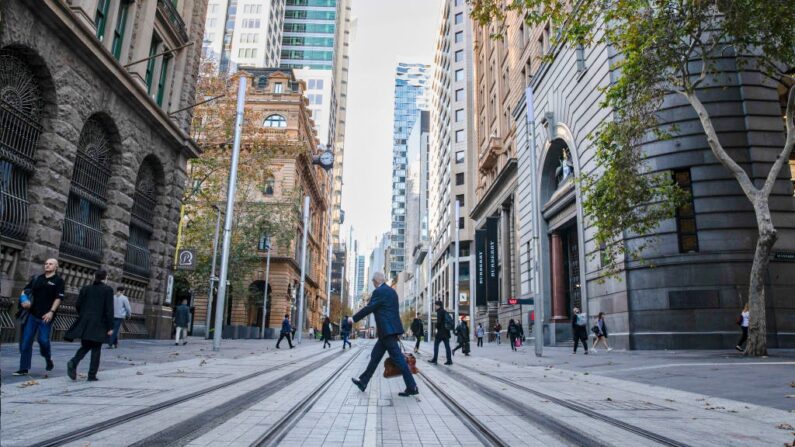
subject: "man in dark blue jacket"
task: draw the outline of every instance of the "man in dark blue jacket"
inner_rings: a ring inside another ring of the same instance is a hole
[[[282,339],[286,338],[289,345],[291,349],[294,348],[291,341],[291,334],[292,330],[291,325],[289,319],[289,314],[285,314],[280,335],[275,348],[279,349],[279,344],[281,343]]]
[[[407,389],[399,394],[401,396],[419,395],[418,389],[408,365],[399,345],[399,336],[404,333],[399,313],[399,302],[397,294],[393,289],[385,284],[385,278],[383,273],[377,271],[373,276],[372,281],[375,288],[367,306],[363,308],[353,316],[354,323],[373,313],[377,328],[378,340],[372,350],[370,361],[365,371],[360,375],[359,379],[352,379],[353,383],[363,392],[366,388],[368,383],[386,351],[401,371]]]
[[[345,350],[346,343],[350,347],[352,347],[351,342],[350,344],[349,338],[352,328],[352,324],[351,324],[349,316],[345,315],[342,320],[341,327],[341,335],[343,339],[343,345],[342,349]]]

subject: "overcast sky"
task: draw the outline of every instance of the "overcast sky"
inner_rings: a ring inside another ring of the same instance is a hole
[[[393,96],[395,67],[398,62],[418,62],[431,64],[440,11],[441,0],[352,0],[352,15],[357,21],[354,39],[350,46],[350,57],[342,206],[346,214],[341,236],[343,240],[347,240],[350,226],[354,227],[354,239],[359,241],[360,253],[368,257],[377,236],[389,230],[391,206],[391,173]]]

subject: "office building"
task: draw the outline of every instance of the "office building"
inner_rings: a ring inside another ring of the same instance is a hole
[[[430,66],[423,64],[399,63],[396,70],[394,97],[393,128],[393,161],[391,224],[391,231],[389,261],[387,276],[394,277],[405,269],[406,261],[405,256],[406,250],[405,243],[406,215],[407,142],[408,136],[415,122],[419,116],[418,111],[427,108],[425,93]]]

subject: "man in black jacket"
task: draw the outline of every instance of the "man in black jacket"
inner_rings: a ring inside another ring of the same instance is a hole
[[[399,308],[399,302],[397,294],[392,288],[385,284],[384,274],[380,272],[374,272],[372,280],[375,290],[374,290],[368,304],[353,316],[354,323],[373,313],[377,328],[378,340],[373,348],[368,366],[358,379],[352,379],[353,383],[363,392],[386,351],[401,371],[407,389],[398,395],[402,396],[419,395],[418,389],[408,365],[399,345],[399,336],[405,332],[400,319]]]
[[[423,324],[421,320],[417,317],[415,317],[411,325],[411,330],[416,339],[416,342],[414,350],[415,354],[419,350],[421,339],[423,335]]]
[[[430,363],[435,364],[437,363],[439,344],[444,342],[447,360],[444,365],[452,365],[451,357],[451,353],[449,341],[450,337],[450,330],[448,322],[449,321],[447,312],[443,307],[442,301],[435,301],[436,309],[436,328],[437,330],[434,345],[434,356]]]
[[[88,373],[88,381],[96,381],[100,362],[101,350],[102,345],[108,336],[112,335],[114,315],[113,289],[104,283],[107,276],[106,270],[96,270],[94,283],[83,287],[80,291],[76,305],[78,318],[65,334],[63,339],[70,341],[77,339],[81,339],[81,346],[73,358],[67,362],[67,374],[71,380],[76,380],[76,370],[79,363],[90,350],[91,354],[90,365]]]

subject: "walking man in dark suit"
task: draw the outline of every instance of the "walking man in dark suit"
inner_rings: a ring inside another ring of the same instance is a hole
[[[372,281],[375,288],[367,306],[363,308],[353,316],[354,323],[373,313],[377,328],[378,340],[373,348],[368,366],[358,379],[352,379],[353,383],[362,391],[366,390],[367,385],[386,351],[401,371],[407,389],[398,395],[402,396],[410,396],[419,394],[417,386],[404,356],[399,345],[399,336],[404,333],[399,313],[399,303],[397,294],[392,288],[385,284],[384,274],[380,272],[374,272]]]

